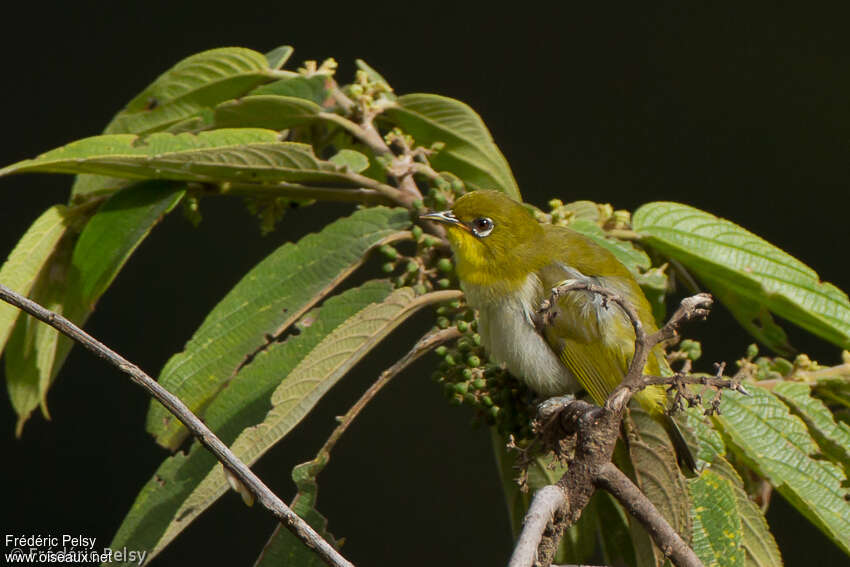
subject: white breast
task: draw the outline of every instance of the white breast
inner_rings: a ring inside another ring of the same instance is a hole
[[[532,321],[532,315],[542,294],[542,285],[536,274],[531,274],[523,285],[515,292],[496,303],[485,300],[485,292],[477,286],[463,286],[469,305],[478,310],[479,330],[483,344],[491,360],[505,365],[510,372],[540,395],[551,396],[573,393],[579,389],[578,383],[570,371],[565,367],[535,328]]]

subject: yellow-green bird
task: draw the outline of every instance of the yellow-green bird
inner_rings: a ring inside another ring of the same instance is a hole
[[[657,330],[649,303],[631,273],[613,254],[590,239],[568,228],[538,223],[522,204],[497,191],[476,191],[460,196],[451,210],[424,214],[422,218],[444,223],[455,259],[457,274],[469,305],[478,311],[479,331],[484,347],[491,359],[506,366],[509,371],[541,396],[572,394],[584,388],[599,406],[623,379],[634,352],[635,335],[632,325],[620,308],[611,303],[605,304],[601,296],[587,291],[572,291],[559,298],[559,315],[541,332],[534,325],[535,314],[554,286],[571,281],[592,283],[615,292],[633,305],[648,334]],[[664,387],[650,387],[635,397],[649,412],[660,418],[666,399]],[[650,354],[644,372],[657,375],[669,372],[669,366],[660,346]],[[671,421],[664,419],[665,427],[679,447],[683,441]],[[689,455],[679,455],[687,461],[692,461]]]

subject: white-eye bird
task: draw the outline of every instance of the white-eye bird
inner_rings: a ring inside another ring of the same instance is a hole
[[[533,318],[553,287],[569,281],[587,282],[606,288],[621,296],[633,306],[648,334],[657,330],[649,303],[629,270],[610,252],[587,237],[568,228],[539,223],[523,205],[496,191],[476,191],[460,196],[451,210],[426,214],[421,217],[444,224],[455,259],[457,274],[469,305],[477,310],[482,343],[491,359],[506,366],[509,371],[542,397],[570,394],[585,389],[596,404],[602,405],[625,375],[634,352],[635,332],[625,313],[616,305],[589,291],[570,291],[558,299],[559,314],[539,332]],[[682,455],[684,441],[672,421],[663,412],[666,395],[663,387],[655,386],[644,389],[635,396],[642,406],[664,425],[683,458],[689,465],[694,461],[689,454]],[[663,351],[659,345],[651,352],[644,370],[646,374],[659,375],[671,372]]]

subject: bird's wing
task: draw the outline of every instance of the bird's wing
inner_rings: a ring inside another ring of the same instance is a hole
[[[619,306],[612,302],[606,302],[600,295],[585,291],[572,291],[561,296],[554,307],[555,317],[543,331],[547,342],[597,404],[603,404],[612,390],[622,381],[634,352],[634,332],[630,322]],[[541,271],[541,282],[545,290],[570,280],[584,281],[609,289],[632,300],[633,291],[630,286],[615,278],[586,276],[575,269],[561,264],[552,264]]]

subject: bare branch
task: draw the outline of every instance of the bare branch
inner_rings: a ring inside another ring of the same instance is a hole
[[[596,473],[595,482],[597,486],[606,490],[619,500],[628,512],[642,523],[660,550],[678,567],[703,567],[702,563],[694,552],[672,527],[666,522],[661,514],[652,503],[630,479],[610,462],[600,468]]]
[[[537,563],[538,547],[543,538],[546,528],[555,521],[556,514],[569,507],[565,492],[557,485],[547,485],[536,492],[523,522],[523,529],[513,551],[508,567],[531,567]]]
[[[17,307],[58,330],[122,371],[163,405],[184,424],[200,443],[210,450],[228,471],[236,477],[258,501],[307,546],[316,552],[326,564],[336,567],[353,567],[353,565],[297,515],[254,474],[249,467],[239,460],[221,440],[178,398],[169,392],[135,365],[86,333],[67,319],[47,309],[0,284],[0,299]]]

